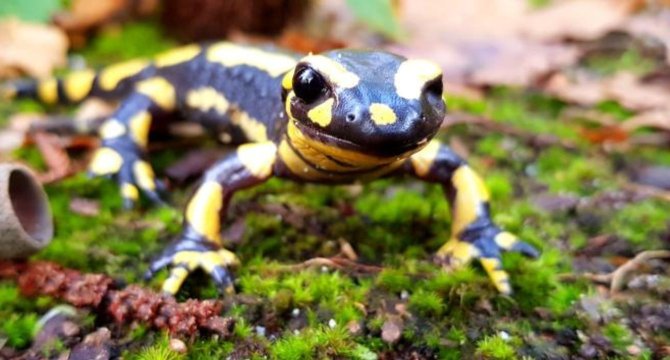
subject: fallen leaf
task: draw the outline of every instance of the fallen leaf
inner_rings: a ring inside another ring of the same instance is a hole
[[[567,1],[555,1],[550,5],[528,14],[523,20],[522,24],[521,33],[533,39],[544,41],[553,41],[566,39],[583,40],[594,40],[601,37],[610,31],[622,26],[637,4],[636,0],[571,0]]]
[[[68,46],[68,39],[61,30],[53,26],[26,23],[13,19],[0,21],[0,70],[0,77],[14,76],[24,74],[38,78],[49,76],[55,68],[66,65],[66,58]]]
[[[73,0],[70,6],[69,11],[65,11],[58,13],[54,16],[54,22],[65,31],[70,32],[82,32],[94,27],[100,25],[109,20],[121,11],[128,6],[128,0],[98,0],[94,2],[83,0]]]
[[[69,206],[70,210],[75,213],[80,215],[85,216],[91,217],[96,216],[100,213],[100,201],[95,200],[76,197],[71,200]]]
[[[641,113],[627,120],[621,124],[621,128],[622,128],[629,132],[633,131],[640,128],[647,127],[670,131],[670,107],[665,109],[659,109]]]

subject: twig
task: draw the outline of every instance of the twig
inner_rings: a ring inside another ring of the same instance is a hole
[[[621,186],[625,189],[637,192],[643,195],[653,197],[661,200],[670,201],[670,192],[656,187],[629,182],[626,182]]]
[[[584,273],[582,274],[562,274],[559,278],[564,281],[573,281],[577,279],[586,279],[597,283],[606,284],[610,284],[610,289],[611,293],[616,293],[620,291],[625,284],[625,280],[629,273],[637,269],[637,267],[646,262],[653,259],[670,258],[670,250],[650,250],[648,251],[644,251],[638,254],[633,258],[629,260],[611,273],[603,274]]]

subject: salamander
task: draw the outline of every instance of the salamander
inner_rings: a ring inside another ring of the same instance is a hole
[[[450,148],[434,138],[447,111],[443,96],[442,70],[428,60],[408,59],[385,51],[340,49],[306,56],[270,47],[256,47],[223,42],[183,46],[148,59],[134,60],[110,66],[97,72],[90,70],[74,72],[62,78],[10,83],[4,87],[5,97],[33,97],[47,104],[80,102],[90,97],[119,100],[121,104],[99,129],[101,143],[88,167],[91,174],[116,178],[125,204],[131,207],[142,195],[159,203],[161,186],[145,154],[151,125],[166,114],[177,114],[185,120],[198,123],[223,141],[238,146],[205,172],[185,207],[182,233],[149,265],[148,278],[167,267],[170,274],[161,287],[166,293],[176,294],[190,273],[199,268],[208,273],[223,293],[234,291],[231,268],[239,263],[235,254],[223,247],[221,224],[233,195],[240,190],[258,185],[274,177],[309,183],[340,184],[391,176],[406,175],[431,183],[440,184],[451,207],[452,221],[451,235],[435,255],[440,263],[453,267],[463,266],[477,258],[499,292],[508,294],[512,291],[508,274],[502,267],[501,251],[515,251],[534,258],[539,254],[535,248],[493,223],[489,205],[490,196],[480,176]]]

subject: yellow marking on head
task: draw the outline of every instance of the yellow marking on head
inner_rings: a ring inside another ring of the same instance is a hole
[[[396,115],[392,108],[385,104],[379,103],[372,103],[369,108],[371,118],[375,124],[380,125],[389,125],[395,123],[397,119]]]
[[[129,121],[130,133],[135,143],[142,147],[146,147],[148,142],[149,133],[152,119],[150,113],[147,111],[141,111],[133,116]]]
[[[167,111],[174,110],[176,101],[176,91],[173,85],[164,78],[160,77],[155,77],[142,81],[136,85],[136,91],[147,96],[162,109]]]
[[[170,66],[189,61],[196,57],[201,51],[201,47],[197,45],[193,44],[188,46],[178,48],[167,51],[156,56],[154,62],[157,67],[165,67]]]
[[[138,59],[109,66],[101,71],[98,78],[98,86],[102,89],[108,91],[114,90],[122,80],[137,74],[147,67],[149,64],[148,60]]]
[[[133,165],[133,173],[138,186],[142,189],[149,190],[155,190],[156,186],[155,181],[155,175],[151,166],[145,161],[136,161]]]
[[[186,210],[186,219],[188,223],[196,231],[209,240],[220,244],[220,214],[223,204],[223,188],[219,183],[212,181],[206,181],[198,187],[197,191],[189,201]]]
[[[514,235],[508,232],[504,231],[495,236],[495,240],[496,244],[502,248],[508,250],[512,249],[513,246],[518,242],[518,238]]]
[[[459,267],[467,265],[473,258],[478,256],[479,252],[472,244],[454,239],[447,241],[438,251],[436,255],[441,256],[449,257],[450,263],[453,267]]]
[[[355,73],[349,71],[341,64],[334,60],[322,55],[310,55],[300,60],[309,64],[321,74],[328,78],[330,82],[341,88],[353,88],[359,83],[360,79]]]
[[[307,114],[309,118],[312,122],[316,123],[322,127],[326,127],[330,123],[332,119],[332,110],[334,102],[334,98],[330,98],[310,110]]]
[[[207,59],[211,62],[220,63],[226,67],[230,67],[242,65],[247,65],[268,73],[274,78],[288,71],[295,66],[296,60],[290,56],[261,50],[262,49],[241,46],[226,42],[222,42],[212,45],[207,51]]]
[[[126,133],[126,129],[125,125],[120,122],[116,119],[112,118],[104,122],[98,131],[99,134],[102,139],[110,139],[118,137],[123,135]]]
[[[507,273],[501,268],[501,263],[499,259],[493,258],[480,258],[480,261],[484,269],[485,269],[498,291],[504,294],[508,294],[511,293],[511,288],[509,284],[509,277]]]
[[[137,200],[139,197],[139,191],[137,187],[132,184],[128,183],[123,183],[121,187],[121,193],[123,197],[129,199],[133,200]]]
[[[489,200],[489,194],[481,178],[467,165],[462,165],[453,173],[451,181],[456,191],[455,198],[452,207],[452,233],[455,237],[470,224],[478,218],[479,214],[479,210],[482,209],[482,205]]]
[[[425,147],[410,157],[410,160],[414,170],[418,177],[422,178],[428,175],[441,146],[440,142],[436,140],[431,140]]]
[[[231,123],[241,129],[244,134],[250,141],[257,142],[264,142],[268,140],[267,134],[267,130],[264,124],[250,115],[246,112],[236,107],[230,114]]]
[[[292,144],[295,149],[303,158],[308,160],[312,164],[319,169],[335,172],[344,172],[342,173],[361,170],[374,167],[374,166],[363,167],[361,166],[345,166],[330,159],[324,154],[309,146],[303,141],[300,139],[291,139]]]
[[[205,112],[213,110],[220,114],[224,114],[229,110],[230,104],[223,94],[211,87],[203,87],[189,91],[186,97],[186,104],[190,107]]]
[[[271,175],[273,166],[276,160],[277,148],[273,142],[269,142],[244,144],[238,147],[236,151],[239,160],[253,176],[263,179]]]
[[[436,64],[430,61],[414,59],[415,60],[407,60],[402,63],[395,75],[394,83],[397,94],[403,98],[416,100],[420,98],[423,88],[427,82],[441,76],[442,72],[441,68]]]
[[[58,81],[54,78],[50,78],[52,79],[43,80],[38,83],[37,92],[39,99],[46,104],[55,104],[58,100]]]
[[[345,163],[363,167],[386,164],[389,164],[403,157],[382,158],[361,153],[356,151],[344,149],[315,140],[308,137],[301,132],[292,121],[289,121],[287,128],[288,134],[294,142],[294,144],[301,143],[312,148],[321,153],[332,157],[337,160]]]
[[[178,291],[187,277],[189,273],[186,269],[179,267],[175,267],[170,270],[170,274],[168,278],[164,281],[162,287],[162,291],[170,294],[175,295]]]
[[[288,90],[292,89],[292,82],[294,74],[294,69],[289,70],[284,76],[282,80],[282,88],[286,90]]]
[[[96,75],[93,70],[84,70],[82,71],[78,71],[68,75],[63,81],[64,91],[69,101],[76,102],[80,101],[86,97],[90,92]]]
[[[117,173],[120,169],[123,163],[123,159],[119,153],[114,150],[110,148],[104,147],[98,149],[95,153],[91,162],[89,168],[92,173],[96,175],[104,175]]]

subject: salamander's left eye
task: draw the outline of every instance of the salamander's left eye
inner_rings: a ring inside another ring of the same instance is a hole
[[[315,70],[309,67],[304,67],[296,71],[293,80],[293,89],[297,97],[308,104],[312,103],[324,96],[328,91],[328,87],[324,78]]]

